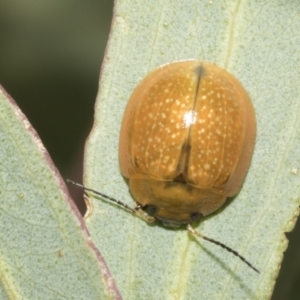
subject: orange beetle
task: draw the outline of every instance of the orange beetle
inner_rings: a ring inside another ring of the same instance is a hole
[[[247,93],[239,81],[225,70],[209,63],[197,60],[188,60],[170,63],[159,68],[150,73],[135,89],[130,98],[125,111],[120,133],[119,156],[121,173],[128,178],[131,192],[138,204],[150,215],[162,221],[164,225],[176,227],[194,221],[219,209],[224,203],[227,197],[235,196],[239,191],[247,173],[253,152],[256,132],[256,122],[254,109]]]

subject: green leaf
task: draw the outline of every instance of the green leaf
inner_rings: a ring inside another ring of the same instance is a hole
[[[300,150],[300,51],[300,4],[296,1],[180,1],[160,1],[156,0],[134,1],[116,1],[112,30],[103,66],[95,115],[95,123],[87,144],[85,158],[85,184],[130,205],[135,205],[124,179],[119,172],[118,161],[118,140],[121,121],[125,106],[133,89],[150,71],[163,64],[176,60],[197,58],[214,63],[226,69],[241,81],[250,95],[256,111],[258,127],[256,145],[252,164],[242,190],[237,197],[217,213],[206,218],[197,227],[198,231],[231,247],[245,257],[262,272],[259,276],[236,257],[213,244],[187,236],[186,229],[174,230],[156,224],[152,227],[113,204],[91,196],[93,210],[87,221],[93,239],[105,258],[124,299],[268,299],[271,295],[287,243],[284,233],[292,229],[299,213],[300,195]]]
[[[15,103],[4,91],[0,85],[0,222],[0,272],[1,276],[0,299],[88,299],[121,299],[105,263],[99,252],[93,244],[83,221],[75,205],[69,196],[65,185],[35,131]]]

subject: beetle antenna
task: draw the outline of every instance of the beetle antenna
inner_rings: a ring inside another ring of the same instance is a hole
[[[139,205],[138,205],[134,208],[131,207],[125,203],[118,200],[93,189],[86,187],[81,184],[80,184],[68,179],[65,180],[70,183],[83,190],[84,191],[88,191],[100,196],[107,200],[108,200],[124,208],[134,214],[138,216],[147,222],[151,223],[152,222],[155,220],[154,217],[149,216],[142,212],[141,208],[143,208]]]
[[[201,234],[193,229],[189,223],[187,226],[187,230],[194,235],[204,239],[221,247],[229,252],[230,252],[239,258],[245,263],[252,269],[256,272],[260,274],[260,271],[256,268],[242,256],[236,251],[222,243],[218,241],[207,237]]]

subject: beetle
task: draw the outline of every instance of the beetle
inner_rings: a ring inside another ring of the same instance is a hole
[[[256,123],[254,108],[247,93],[239,81],[225,70],[209,63],[197,60],[185,60],[164,65],[147,75],[135,89],[132,94],[126,107],[120,131],[119,158],[121,172],[129,181],[130,190],[135,199],[149,214],[162,221],[164,225],[175,227],[192,222],[215,211],[223,205],[227,197],[232,197],[238,193],[247,173],[251,160],[255,143]]]
[[[138,205],[134,209],[122,202],[96,191],[70,181],[85,190],[93,192],[122,206],[150,222],[158,218],[165,226],[176,227],[186,223],[190,232],[222,247],[236,255],[255,271],[260,272],[241,255],[226,245],[196,232],[189,224],[218,210],[225,202],[226,198],[236,195],[241,188],[249,168],[254,149],[256,130],[256,120],[253,105],[243,86],[233,75],[213,64],[198,60],[185,60],[174,62],[161,66],[146,76],[134,90],[127,104],[121,125],[119,143],[119,162],[122,175],[129,179],[129,188]],[[140,213],[145,210],[146,214]]]

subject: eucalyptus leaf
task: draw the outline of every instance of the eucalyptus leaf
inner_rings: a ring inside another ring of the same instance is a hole
[[[252,164],[241,192],[221,210],[203,220],[196,229],[207,236],[219,240],[242,254],[262,272],[259,276],[233,255],[216,246],[190,236],[184,228],[176,230],[166,228],[159,224],[149,225],[114,204],[90,195],[92,211],[87,220],[87,225],[96,244],[103,254],[124,299],[270,299],[287,243],[284,233],[292,230],[299,213],[300,196],[300,117],[300,54],[299,50],[300,40],[300,3],[296,1],[192,1],[186,0],[162,1],[156,0],[134,1],[116,1],[112,29],[101,74],[100,87],[95,110],[95,123],[86,147],[85,160],[85,184],[134,207],[134,200],[131,196],[126,181],[119,172],[118,159],[118,143],[121,120],[126,104],[133,89],[150,71],[163,64],[177,60],[198,59],[208,61],[226,69],[241,81],[251,97],[256,111],[258,132]]]
[[[92,242],[83,220],[68,193],[65,185],[38,136],[26,118],[15,103],[0,86],[0,222],[0,272],[1,276],[0,293],[0,299],[120,299],[119,293],[101,255]]]

